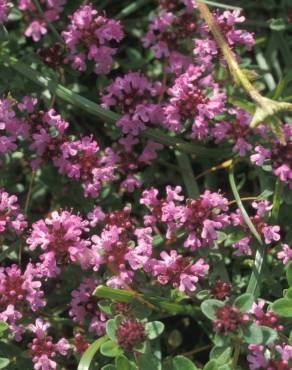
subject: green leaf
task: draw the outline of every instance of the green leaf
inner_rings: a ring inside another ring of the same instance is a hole
[[[147,353],[143,354],[139,357],[138,364],[138,366],[139,370],[161,370],[161,363],[159,359],[152,353],[149,350]]]
[[[210,293],[208,290],[203,290],[199,291],[196,295],[196,298],[200,300],[202,300],[208,297]]]
[[[117,370],[129,370],[131,367],[131,365],[129,361],[126,356],[122,355],[118,356],[115,361],[116,367]]]
[[[276,19],[272,19],[269,23],[270,29],[272,29],[274,31],[282,31],[286,29],[287,28],[287,24],[285,22],[283,18],[278,18]]]
[[[211,299],[204,301],[201,305],[201,309],[205,316],[209,318],[211,321],[216,320],[215,310],[219,307],[225,306],[223,305],[225,304],[221,301],[213,299]]]
[[[272,304],[272,310],[277,314],[280,316],[285,317],[292,317],[292,299],[288,298],[283,298],[279,299]]]
[[[218,368],[218,370],[232,370],[232,367],[227,364],[223,364],[225,365],[220,365]]]
[[[262,344],[267,345],[275,341],[278,337],[278,333],[276,331],[269,327],[265,326],[260,326],[261,329],[263,334],[263,339]]]
[[[213,359],[217,361],[218,365],[223,365],[227,363],[231,357],[232,355],[232,349],[230,346],[226,347],[220,347],[216,346],[214,347],[213,347],[210,353],[210,359]]]
[[[183,356],[180,355],[175,357],[174,358],[172,362],[173,366],[173,370],[196,370],[198,369],[192,361],[187,358]]]
[[[89,370],[90,366],[90,365],[95,354],[99,349],[102,344],[108,340],[109,339],[105,336],[102,337],[98,339],[89,346],[82,356],[78,366],[78,369],[76,370]]]
[[[4,369],[5,368],[10,364],[10,360],[8,358],[4,358],[0,357],[0,369]]]
[[[218,364],[216,360],[211,360],[204,366],[203,370],[219,370],[218,368]]]
[[[292,287],[292,261],[290,261],[287,267],[286,273],[287,279],[289,286],[290,287]]]
[[[0,336],[2,336],[3,332],[7,330],[9,326],[8,325],[6,322],[2,321],[0,323]]]
[[[117,370],[117,369],[114,365],[110,364],[105,365],[104,368],[103,366],[101,370]]]
[[[182,153],[178,151],[175,151],[176,158],[179,166],[180,167],[180,171],[187,191],[188,197],[193,198],[197,198],[200,194],[198,184],[194,175],[191,163],[189,156],[185,153]]]
[[[263,341],[263,333],[261,329],[258,325],[254,324],[250,324],[252,325],[242,326],[240,329],[240,333],[245,342],[249,344],[261,344]]]
[[[289,298],[292,299],[292,287],[291,287],[286,290],[285,291],[284,296],[285,294],[285,298]]]
[[[122,354],[123,352],[121,348],[114,342],[111,340],[109,340],[101,345],[100,350],[101,354],[107,357],[116,357]]]
[[[106,326],[106,333],[109,338],[113,341],[115,341],[115,335],[117,327],[116,325],[116,321],[113,319],[111,319],[107,321]]]
[[[98,305],[101,310],[102,311],[108,314],[109,315],[113,315],[113,311],[111,306],[111,302],[109,300],[103,299],[98,302]]]
[[[242,312],[247,312],[251,307],[253,303],[254,299],[253,295],[249,293],[245,293],[238,297],[236,299],[234,303],[240,310]]]
[[[145,329],[147,334],[147,337],[151,340],[155,339],[159,336],[161,335],[164,330],[164,325],[162,322],[158,321],[152,321],[154,322],[150,322],[145,325]]]

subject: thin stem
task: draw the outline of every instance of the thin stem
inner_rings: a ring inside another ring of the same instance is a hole
[[[25,202],[24,211],[24,213],[26,216],[29,208],[29,205],[31,197],[33,185],[35,178],[36,173],[33,169],[32,173],[31,180],[30,178],[29,186]]]
[[[212,14],[209,10],[206,4],[198,2],[197,6],[200,11],[202,16],[206,22],[216,41],[224,57],[235,80],[238,80],[246,91],[254,101],[258,104],[262,104],[262,97],[257,89],[253,86],[245,75],[240,68],[227,42],[221,32],[220,28],[216,23]]]
[[[273,200],[272,216],[273,220],[277,220],[280,208],[281,203],[281,199],[282,187],[280,179],[278,178],[276,182],[276,183]]]
[[[235,370],[236,370],[238,361],[239,359],[241,348],[241,343],[239,339],[237,339],[235,343],[234,352],[232,363],[232,369]]]
[[[219,170],[221,169],[225,169],[229,167],[233,164],[233,159],[228,159],[230,160],[225,161],[222,163],[216,166],[214,166],[204,171],[195,177],[196,180],[201,179],[199,178],[203,177],[208,174]]]
[[[252,271],[246,291],[248,293],[252,294],[255,298],[259,295],[260,291],[261,276],[263,268],[265,257],[265,247],[260,236],[248,215],[243,205],[242,201],[238,192],[234,177],[234,168],[232,165],[229,170],[229,180],[232,191],[237,204],[242,214],[244,220],[253,235],[258,243],[257,250],[256,249],[255,259]]]
[[[240,201],[252,201],[260,199],[257,197],[244,197],[240,199],[242,200]],[[236,200],[231,200],[233,201],[229,201],[228,204],[229,206],[235,204],[236,202]]]
[[[211,344],[198,348],[196,348],[190,351],[182,353],[182,354],[180,355],[189,357],[193,355],[201,352],[206,351],[212,348],[214,346]]]

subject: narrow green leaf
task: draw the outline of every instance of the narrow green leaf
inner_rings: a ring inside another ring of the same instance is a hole
[[[197,198],[200,194],[199,188],[196,179],[194,175],[189,156],[185,153],[182,153],[178,151],[175,151],[175,153],[177,160],[183,179],[187,192],[188,196],[191,198]]]
[[[117,369],[114,365],[110,364],[105,365],[104,368],[103,366],[101,370],[117,370]]]
[[[254,299],[253,295],[249,293],[245,293],[238,297],[236,299],[234,303],[240,310],[242,312],[247,312],[251,307],[253,303]]]
[[[272,215],[273,219],[276,220],[278,219],[278,216],[280,208],[281,203],[282,187],[280,179],[278,178],[276,181],[275,189],[274,194],[273,200]]]
[[[94,356],[99,349],[102,344],[108,340],[108,336],[104,336],[98,339],[89,346],[82,356],[78,366],[78,369],[76,370],[88,370],[90,369],[90,365]]]
[[[290,288],[291,286],[292,288],[292,261],[290,261],[287,267],[286,272],[287,280]]]
[[[234,168],[232,165],[229,170],[229,180],[232,191],[237,204],[241,212],[245,222],[256,239],[258,241],[259,245],[256,252],[254,264],[251,276],[250,277],[246,293],[250,293],[254,296],[258,296],[260,289],[260,285],[261,277],[265,256],[265,248],[261,239],[261,238],[252,222],[249,217],[244,207],[239,194],[237,188],[234,177]]]
[[[224,303],[221,301],[213,299],[211,299],[204,301],[201,305],[201,309],[205,316],[207,317],[211,320],[216,320],[217,316],[216,318],[215,310],[220,307],[224,306]]]
[[[127,17],[129,15],[135,12],[143,6],[147,4],[150,1],[148,0],[137,0],[134,2],[132,2],[119,13],[116,17],[116,19],[123,19]]]

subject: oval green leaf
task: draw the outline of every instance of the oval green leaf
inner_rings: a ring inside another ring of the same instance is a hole
[[[219,307],[221,307],[225,304],[221,301],[213,299],[210,299],[205,301],[201,304],[201,309],[205,316],[209,318],[211,320],[216,320],[215,310]]]

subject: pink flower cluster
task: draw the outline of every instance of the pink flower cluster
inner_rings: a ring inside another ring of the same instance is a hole
[[[9,9],[7,0],[0,0],[0,23],[3,23],[7,21],[8,15],[8,11]]]
[[[283,129],[284,133],[287,144],[283,145],[278,139],[274,138],[271,141],[271,147],[266,147],[262,145],[255,146],[255,154],[251,155],[251,161],[258,166],[263,166],[264,162],[271,163],[273,174],[279,178],[281,182],[288,184],[291,189],[292,187],[292,128],[290,124],[284,124]]]
[[[32,341],[28,346],[30,355],[33,361],[35,370],[54,370],[57,368],[57,364],[55,360],[56,355],[66,356],[69,348],[69,343],[65,338],[61,338],[58,342],[54,343],[51,336],[47,335],[47,331],[50,326],[49,323],[44,321],[40,318],[35,320],[35,324],[31,324],[28,326],[29,330],[35,334],[35,337]]]
[[[116,53],[116,49],[111,46],[113,40],[117,43],[123,39],[124,35],[120,22],[112,19],[110,19],[103,15],[99,15],[97,11],[93,7],[91,3],[87,5],[82,5],[70,18],[70,23],[67,30],[62,32],[62,35],[69,53],[68,57],[72,64],[73,68],[83,72],[87,69],[86,61],[94,61],[94,73],[101,74],[108,73],[113,62],[113,57]]]
[[[99,336],[105,335],[105,327],[107,319],[108,319],[106,315],[98,309],[97,300],[92,296],[93,290],[97,287],[98,283],[97,279],[91,278],[87,278],[78,288],[72,292],[72,299],[70,305],[70,309],[69,314],[73,319],[73,321],[79,323],[77,324],[82,325],[86,322],[84,321],[90,319],[89,328],[89,332],[92,332]]]
[[[272,207],[268,201],[255,201],[252,203],[252,207],[257,210],[255,216],[249,216],[256,230],[267,246],[274,242],[278,242],[281,238],[279,233],[281,228],[277,225],[269,225],[264,221],[264,217],[266,213],[270,211]],[[238,208],[236,212],[231,214],[231,218],[233,226],[241,226],[243,229],[246,236],[241,239],[233,244],[233,248],[236,249],[236,256],[248,255],[252,255],[252,251],[251,244],[253,237],[250,231],[243,218],[242,214]]]
[[[17,341],[21,341],[21,336],[25,328],[17,322],[28,314],[28,312],[34,312],[45,305],[44,294],[41,289],[41,282],[36,279],[33,265],[29,264],[23,274],[17,265],[14,264],[9,267],[0,267],[0,321],[3,321],[7,322]]]
[[[130,214],[131,210],[127,207],[120,211],[115,211],[107,215],[103,221],[104,225],[100,235],[92,235],[92,242],[93,262],[95,270],[99,269],[101,265],[106,265],[109,270],[114,276],[107,281],[107,285],[115,287],[123,287],[125,283],[128,284],[132,282],[135,270],[142,269],[152,255],[152,230],[150,227],[142,228],[136,226],[136,220]]]
[[[183,203],[184,198],[180,193],[182,189],[178,186],[174,188],[166,186],[166,198],[158,199],[158,190],[153,188],[149,190],[144,190],[140,203],[145,205],[150,209],[150,213],[144,217],[144,222],[145,226],[163,225],[166,229],[166,237],[170,239],[180,230],[187,230],[186,238],[183,244],[185,248],[189,248],[193,251],[203,247],[212,246],[218,237],[216,232],[229,224],[229,217],[227,213],[228,207],[228,201],[219,193],[212,193],[206,190],[198,199],[188,199]]]
[[[32,251],[38,248],[41,249],[41,253],[39,257],[40,261],[37,265],[38,272],[41,276],[48,277],[54,277],[61,272],[58,266],[59,263],[64,264],[79,262],[83,268],[88,267],[90,255],[88,247],[91,243],[80,237],[83,233],[89,231],[88,226],[88,221],[83,219],[78,215],[76,215],[68,211],[53,211],[50,217],[49,217],[44,220],[40,220],[34,223],[27,241],[30,250]]]
[[[175,79],[173,86],[168,89],[167,92],[170,98],[168,103],[164,105],[165,119],[165,125],[170,131],[179,132],[183,130],[185,123],[189,122],[192,126],[192,137],[199,139],[205,138],[209,133],[209,121],[214,119],[216,115],[224,112],[225,98],[225,94],[221,92],[218,84],[213,79],[211,74],[205,75],[204,71],[205,67],[190,65],[186,72]]]
[[[27,226],[27,223],[24,216],[20,211],[17,197],[14,195],[10,195],[2,189],[0,189],[0,233],[3,233],[12,230],[17,234],[21,234]]]
[[[26,13],[29,24],[25,32],[25,37],[30,37],[36,42],[40,40],[48,31],[46,22],[42,16],[39,13],[32,0],[18,0],[18,9]],[[44,14],[46,18],[49,22],[54,22],[58,20],[62,11],[63,11],[66,0],[41,0],[40,3],[42,7]]]
[[[117,126],[121,128],[124,134],[129,134],[136,135],[148,125],[160,124],[163,116],[163,113],[160,104],[151,103],[151,100],[159,95],[161,87],[159,82],[153,83],[140,73],[137,72],[133,73],[129,73],[123,77],[119,77],[111,84],[107,87],[105,92],[102,97],[102,105],[106,108],[114,108],[117,112],[122,114],[122,116],[117,122]]]
[[[205,263],[202,258],[198,259],[194,264],[192,258],[178,254],[176,250],[171,250],[169,254],[164,250],[160,255],[161,259],[150,259],[146,266],[146,271],[151,273],[161,285],[170,284],[174,288],[178,288],[182,292],[190,293],[195,291],[197,282],[206,275],[209,269],[209,265]]]
[[[288,345],[289,344],[284,344],[273,346],[266,351],[266,348],[262,345],[251,344],[249,347],[249,353],[247,358],[249,365],[249,370],[273,370],[277,369],[286,370],[290,370],[292,365],[292,346]]]
[[[24,97],[19,104],[6,99],[0,100],[0,130],[2,127],[3,133],[0,139],[0,155],[17,149],[17,139],[21,138],[28,141],[30,149],[34,156],[31,165],[35,171],[43,161],[50,161],[58,168],[60,173],[68,177],[82,182],[85,196],[97,197],[102,187],[105,183],[116,179],[114,172],[120,159],[109,147],[102,151],[97,142],[91,137],[86,136],[82,137],[78,140],[74,140],[66,133],[69,129],[69,123],[62,118],[53,108],[46,111],[38,110],[37,105],[37,99],[32,97]]]
[[[224,11],[222,14],[218,11],[213,12],[214,19],[228,43],[230,47],[234,50],[236,46],[245,46],[249,51],[255,43],[253,34],[244,30],[236,29],[235,26],[244,22],[246,18],[240,14],[240,10],[235,10],[233,11]],[[196,38],[194,41],[195,46],[194,51],[194,55],[198,62],[203,64],[210,69],[212,69],[214,60],[220,56],[220,51],[206,23],[202,23],[199,28],[199,31],[201,38]]]

